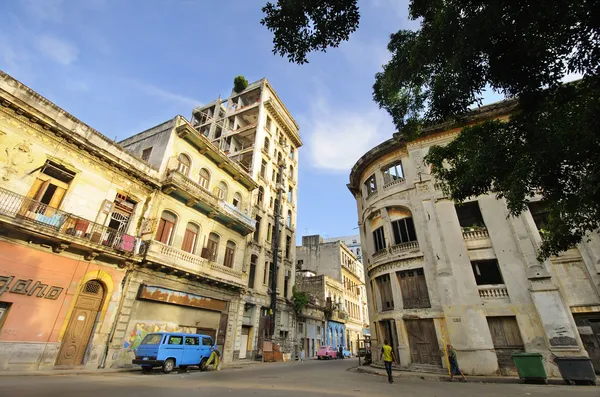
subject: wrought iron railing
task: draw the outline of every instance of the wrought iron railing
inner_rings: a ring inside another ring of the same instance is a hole
[[[113,250],[136,253],[137,241],[135,237],[64,211],[54,208],[35,200],[23,196],[0,187],[0,214],[34,225],[43,227],[74,239],[80,240]]]

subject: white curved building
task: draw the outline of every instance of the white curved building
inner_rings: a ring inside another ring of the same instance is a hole
[[[535,258],[541,239],[538,229],[544,226],[544,205],[540,201],[531,203],[530,208],[518,217],[509,217],[505,201],[489,195],[478,197],[458,207],[437,189],[429,168],[423,161],[430,147],[450,142],[460,132],[461,124],[430,127],[420,139],[408,143],[398,134],[372,149],[359,159],[351,171],[349,189],[356,198],[363,254],[373,345],[380,345],[384,339],[390,340],[403,366],[435,369],[446,365],[444,345],[450,343],[455,347],[461,367],[467,374],[515,374],[511,354],[521,351],[542,353],[548,376],[560,376],[551,356],[590,356],[596,369],[600,371],[600,240],[598,234],[558,257],[539,263]],[[514,107],[514,102],[502,102],[480,108],[467,116],[466,124],[494,118],[506,118]]]

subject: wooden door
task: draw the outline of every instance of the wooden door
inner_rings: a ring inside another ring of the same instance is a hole
[[[406,327],[408,335],[409,343],[411,352],[412,362],[419,364],[428,364],[437,366],[441,366],[441,357],[434,323],[432,319],[422,319],[418,320],[405,320]]]
[[[574,315],[575,321],[579,331],[582,342],[592,362],[596,373],[600,375],[600,315],[595,315]]]
[[[504,317],[488,317],[487,319],[495,351],[497,356],[498,362],[500,368],[516,368],[512,359],[512,353],[524,352],[524,346],[517,323],[516,318],[511,316],[506,316]]]
[[[431,307],[425,278],[423,268],[399,272],[399,279],[403,302],[403,306],[405,309],[418,308],[427,308]]]
[[[101,308],[104,297],[104,288],[100,282],[93,280],[86,283],[83,289],[79,294],[77,299],[66,330],[57,360],[56,365],[78,365],[83,364],[83,359],[99,312]]]

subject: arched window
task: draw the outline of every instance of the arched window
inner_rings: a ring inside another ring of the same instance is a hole
[[[270,141],[268,137],[265,137],[264,142],[264,144],[263,149],[268,153],[270,149]]]
[[[262,205],[264,200],[264,189],[261,185],[258,190],[257,200],[257,204],[260,205]]]
[[[226,245],[225,255],[223,265],[230,268],[233,268],[234,260],[235,255],[236,245],[233,241],[229,240]]]
[[[292,226],[292,214],[291,210],[288,210],[286,222],[287,225],[290,229]]]
[[[155,238],[155,240],[167,245],[171,244],[174,233],[175,226],[177,221],[177,217],[174,213],[165,210],[162,214],[158,226]]]
[[[205,257],[211,261],[216,261],[217,257],[219,244],[220,240],[220,236],[213,232],[212,231],[209,235],[207,247],[207,254]]]
[[[258,255],[251,255],[250,262],[249,276],[248,283],[248,287],[252,289],[254,288],[256,271],[256,264],[258,259]]]
[[[178,166],[177,171],[178,171],[182,174],[187,176],[189,172],[190,168],[191,162],[190,158],[186,155],[182,153],[183,154],[179,154],[178,159]]]
[[[290,165],[289,168],[289,178],[293,180],[294,178],[294,169],[292,165]]]
[[[228,192],[228,188],[226,183],[222,181],[217,185],[216,192],[215,192],[218,198],[218,199],[225,200],[227,199]]]
[[[236,192],[235,194],[234,192],[232,204],[239,209],[241,209],[242,205],[242,197],[240,193],[238,192]]]
[[[187,225],[182,245],[182,250],[191,253],[195,253],[196,244],[198,237],[199,231],[199,227],[195,224],[190,222]]]
[[[279,165],[282,161],[282,156],[281,152],[278,152],[277,157],[277,162]]]
[[[205,168],[202,168],[199,173],[199,182],[202,187],[206,189],[209,189],[210,179],[210,175],[209,171]]]

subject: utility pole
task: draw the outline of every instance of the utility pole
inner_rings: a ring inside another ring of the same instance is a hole
[[[275,204],[275,223],[274,227],[272,251],[273,251],[273,260],[272,279],[270,287],[271,289],[271,302],[270,309],[271,313],[270,330],[271,340],[273,340],[275,333],[276,310],[277,306],[277,294],[278,272],[278,258],[280,243],[280,232],[281,212],[284,186],[283,181],[284,164],[280,161],[279,166],[279,173],[277,183],[277,187],[278,195]]]

